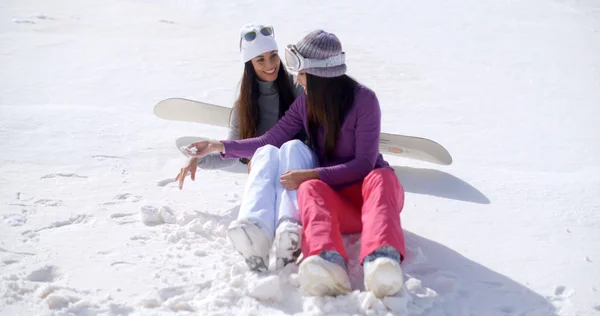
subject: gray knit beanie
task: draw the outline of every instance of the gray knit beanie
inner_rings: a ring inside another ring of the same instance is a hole
[[[299,54],[305,58],[314,59],[324,59],[341,54],[343,52],[341,43],[335,34],[326,32],[323,30],[315,30],[307,35],[301,40],[296,45]],[[347,69],[346,64],[343,64],[338,66],[323,68],[309,68],[305,69],[306,73],[321,77],[336,77],[344,75]]]

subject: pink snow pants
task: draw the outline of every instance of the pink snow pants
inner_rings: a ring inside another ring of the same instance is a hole
[[[298,190],[298,202],[303,229],[302,242],[301,246],[304,258],[314,255],[318,255],[322,250],[334,250],[338,252],[348,261],[348,256],[343,245],[342,234],[362,233],[361,240],[360,261],[361,265],[364,258],[378,248],[384,246],[391,246],[401,253],[401,258],[405,258],[405,249],[404,238],[399,215],[404,205],[404,190],[392,168],[378,168],[369,173],[362,182],[350,185],[337,191],[321,180],[312,180],[302,183]]]

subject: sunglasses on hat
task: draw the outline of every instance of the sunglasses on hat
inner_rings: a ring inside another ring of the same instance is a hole
[[[250,29],[251,30],[246,30],[240,34],[240,51],[241,49],[242,40],[249,42],[250,42],[254,41],[259,33],[263,35],[264,36],[274,36],[274,28],[271,26],[257,26]]]

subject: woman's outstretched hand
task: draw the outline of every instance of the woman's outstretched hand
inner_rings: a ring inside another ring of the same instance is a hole
[[[191,173],[191,178],[194,182],[196,172],[198,165],[198,159],[206,156],[212,152],[224,151],[224,147],[221,142],[207,141],[200,141],[182,148],[181,150],[190,158],[187,165],[181,169],[174,181],[179,183],[179,187],[180,191],[183,188],[184,180],[188,172]]]
[[[200,158],[204,157],[212,152],[221,152],[225,149],[222,143],[213,141],[205,140],[193,143],[181,149],[190,157],[195,158]]]
[[[175,179],[174,182],[180,181],[179,182],[179,189],[182,190],[185,177],[186,177],[188,172],[190,172],[192,181],[196,180],[195,179],[195,176],[198,165],[198,158],[193,158],[189,159],[188,163],[185,167],[181,168],[179,173]]]

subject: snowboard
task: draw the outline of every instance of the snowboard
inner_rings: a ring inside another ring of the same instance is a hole
[[[154,114],[158,117],[167,120],[193,122],[215,126],[224,127],[229,127],[231,108],[198,101],[180,98],[169,98],[157,103],[154,108]],[[452,158],[448,151],[441,145],[432,140],[420,137],[402,135],[385,133],[381,133],[380,137],[379,150],[381,154],[397,156],[443,165],[450,165],[452,162]],[[191,137],[184,137],[176,142],[178,148],[191,144],[186,142],[190,141]]]

